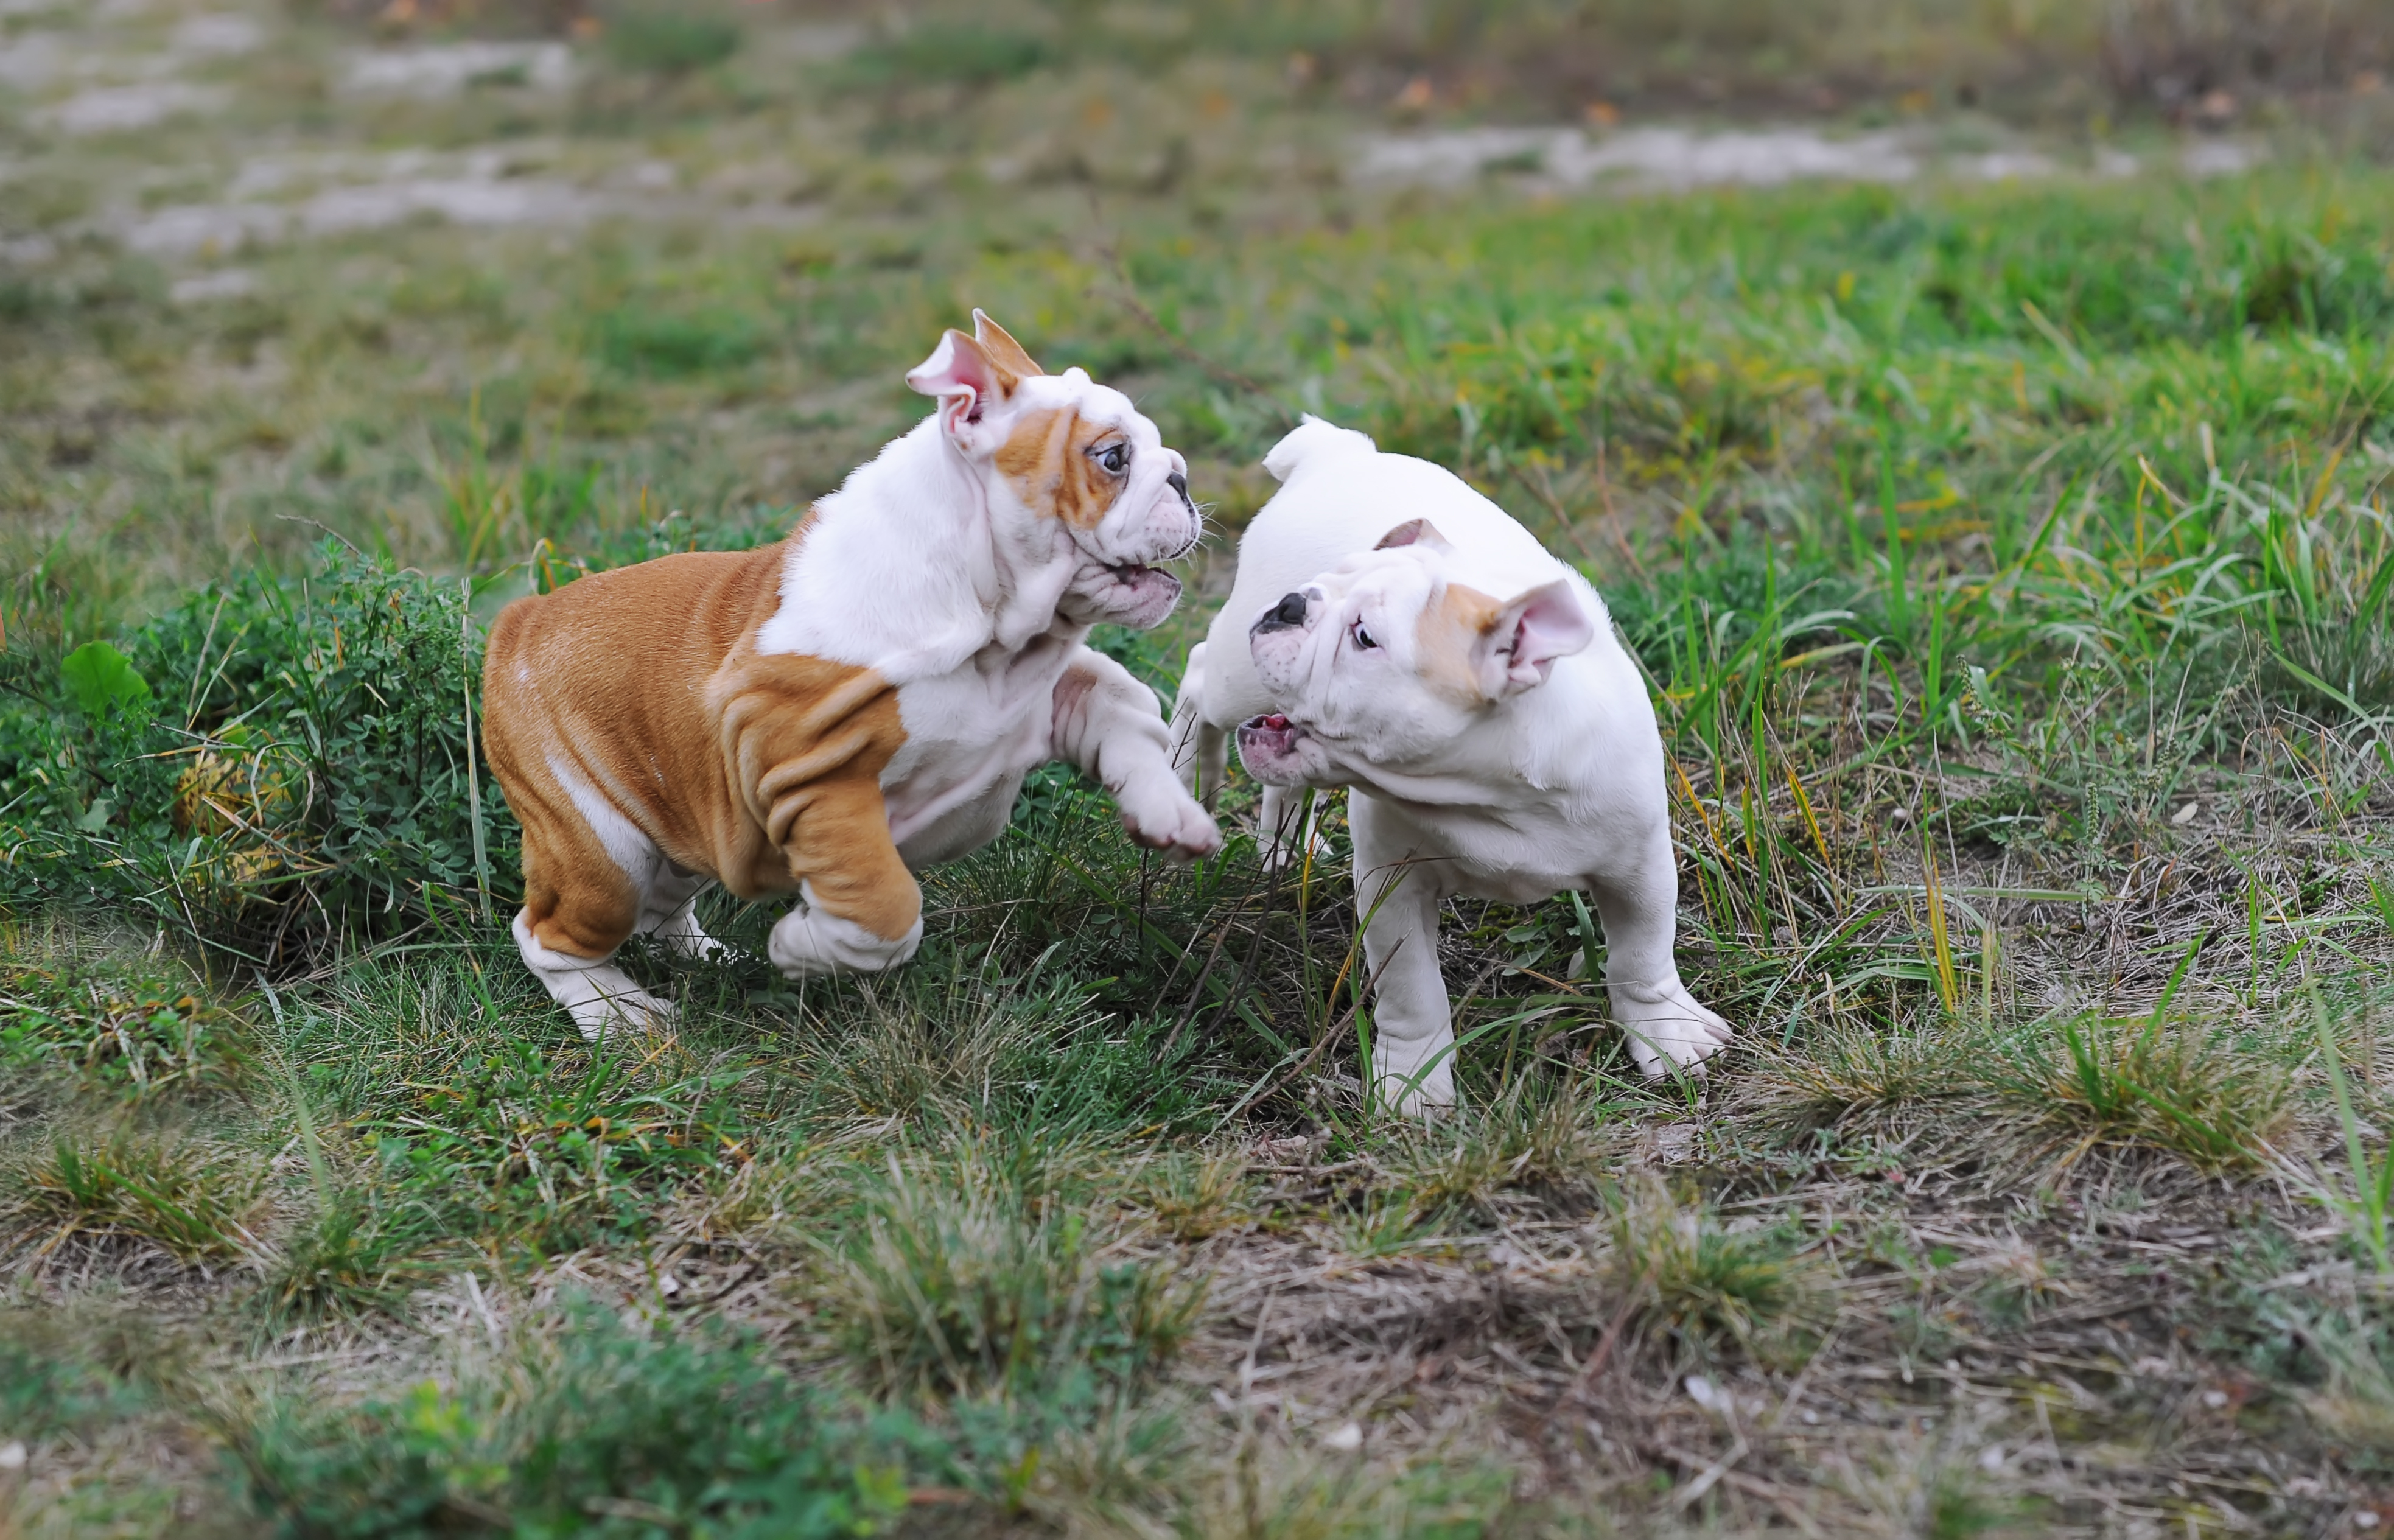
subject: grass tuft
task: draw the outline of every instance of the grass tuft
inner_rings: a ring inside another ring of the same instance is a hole
[[[855,1363],[886,1391],[915,1389],[975,1397],[1032,1389],[1100,1390],[1139,1380],[1168,1363],[1191,1328],[1204,1292],[1202,1282],[1181,1279],[1169,1265],[1125,1256],[1093,1230],[1091,1218],[976,1149],[953,1161],[904,1168],[893,1162],[887,1186],[872,1195],[863,1231],[841,1262],[835,1288],[840,1336]]]
[[[738,51],[743,39],[742,30],[733,20],[683,7],[643,6],[617,10],[607,18],[602,37],[607,57],[621,68],[666,74],[681,74],[719,64]]]
[[[58,1077],[109,1099],[188,1099],[237,1086],[246,1067],[248,1035],[242,1019],[202,998],[196,979],[150,958],[86,956],[67,943],[15,951],[0,961],[0,1065],[25,1081]]]
[[[2316,1323],[2309,1328],[2327,1370],[2325,1385],[2301,1398],[2311,1418],[2334,1437],[2352,1443],[2380,1458],[2394,1453],[2394,1367],[2390,1367],[2384,1323],[2364,1320]]]
[[[967,22],[959,24],[928,24],[911,28],[894,39],[864,48],[848,61],[844,72],[859,86],[892,84],[948,84],[983,87],[1030,73],[1052,60],[1055,51],[1046,40],[1034,34]]]
[[[2219,1034],[2190,1022],[2065,1016],[2029,1026],[2000,1046],[2001,1064],[1991,1077],[1999,1097],[2062,1131],[2073,1143],[2061,1158],[2064,1166],[2098,1144],[2143,1147],[2173,1152],[2206,1173],[2260,1165],[2289,1121],[2290,1077],[2280,1064],[2233,1047]]]
[[[151,1243],[187,1264],[222,1263],[250,1256],[257,1246],[251,1226],[257,1220],[265,1192],[264,1174],[244,1152],[228,1146],[120,1129],[99,1138],[60,1137],[27,1174],[16,1211],[26,1229],[49,1229],[46,1248],[74,1234],[126,1237]]]
[[[432,1280],[435,1269],[419,1216],[376,1204],[369,1195],[353,1191],[336,1191],[326,1204],[290,1234],[268,1262],[258,1297],[270,1320],[279,1324],[310,1324],[393,1310],[403,1303],[412,1289]]]
[[[651,305],[628,306],[598,318],[595,327],[596,353],[610,365],[629,375],[682,377],[737,368],[763,352],[766,339],[756,320],[733,309],[719,307],[687,310],[661,310]]]
[[[1156,1160],[1143,1170],[1137,1197],[1157,1224],[1168,1233],[1184,1242],[1202,1241],[1251,1221],[1254,1213],[1246,1159],[1234,1154],[1209,1155],[1172,1153]]]
[[[875,1457],[832,1406],[789,1381],[754,1337],[733,1332],[650,1333],[585,1301],[572,1302],[493,1364],[465,1367],[451,1384],[425,1378],[397,1397],[327,1407],[318,1397],[274,1397],[235,1434],[234,1446],[253,1507],[294,1533],[359,1539],[493,1530],[530,1533],[690,1533],[770,1535],[813,1540],[870,1533],[904,1505],[905,1479],[887,1454]]]
[[[1966,1094],[1975,1087],[1970,1066],[1971,1045],[1966,1033],[1900,1026],[1874,1032],[1841,1023],[1809,1037],[1801,1046],[1765,1050],[1759,1069],[1760,1088],[1779,1098],[1796,1120],[1814,1125],[1834,1125],[1854,1114],[1874,1112]]]
[[[1467,1105],[1432,1126],[1400,1124],[1388,1131],[1388,1147],[1381,1157],[1396,1183],[1407,1191],[1411,1223],[1427,1224],[1451,1217],[1475,1226],[1493,1216],[1500,1193],[1523,1190],[1562,1203],[1582,1203],[1593,1197],[1608,1163],[1596,1133],[1602,1113],[1588,1086],[1577,1081],[1534,1082],[1524,1076],[1491,1106]]]
[[[1611,1270],[1615,1287],[1630,1291],[1646,1327],[1667,1334],[1682,1357],[1705,1358],[1731,1342],[1749,1351],[1771,1352],[1819,1321],[1824,1301],[1812,1269],[1794,1254],[1784,1235],[1764,1228],[1730,1231],[1709,1205],[1683,1203],[1656,1179],[1630,1183],[1613,1220]]]
[[[84,1353],[50,1338],[52,1334],[35,1329],[27,1339],[20,1340],[18,1331],[32,1324],[20,1310],[0,1317],[0,1425],[13,1437],[37,1440],[125,1414],[143,1403],[142,1389]]]

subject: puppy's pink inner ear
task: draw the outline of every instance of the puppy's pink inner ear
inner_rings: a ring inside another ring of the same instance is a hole
[[[1416,518],[1399,525],[1383,536],[1375,548],[1386,550],[1418,545],[1440,552],[1451,552],[1453,547],[1427,519]]]
[[[955,329],[948,329],[931,356],[905,375],[906,384],[916,392],[938,398],[942,424],[952,432],[962,423],[977,422],[987,406],[1008,398],[1019,383],[1019,376],[997,363],[976,339]]]
[[[1506,607],[1493,632],[1509,655],[1503,659],[1507,683],[1522,688],[1545,682],[1556,659],[1584,651],[1594,638],[1594,625],[1568,581],[1559,579],[1522,595]]]

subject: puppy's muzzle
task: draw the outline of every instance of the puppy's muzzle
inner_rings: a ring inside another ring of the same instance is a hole
[[[1194,550],[1203,537],[1204,529],[1204,517],[1189,494],[1187,478],[1183,472],[1174,471],[1166,477],[1166,484],[1178,497],[1188,517],[1189,534],[1185,543],[1166,559],[1177,559],[1185,557]]]
[[[1284,596],[1279,603],[1258,619],[1251,628],[1251,636],[1304,626],[1309,610],[1309,599],[1305,594],[1293,592]]]
[[[1236,735],[1243,760],[1250,761],[1251,770],[1294,755],[1304,731],[1282,714],[1274,713],[1252,717],[1238,725]]]

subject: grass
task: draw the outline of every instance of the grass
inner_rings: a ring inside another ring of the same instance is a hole
[[[1038,1155],[967,1149],[938,1168],[910,1172],[892,1162],[888,1186],[868,1197],[863,1230],[837,1270],[834,1309],[846,1347],[887,1391],[925,1389],[952,1396],[1042,1390],[1085,1396],[1149,1373],[1173,1359],[1202,1300],[1202,1289],[1176,1283],[1167,1267],[1128,1256],[1108,1260],[1105,1234],[1091,1234],[1089,1217],[1043,1187]],[[1059,1392],[1059,1381],[1085,1381]]]
[[[1191,1534],[2325,1533],[2374,1512],[2384,1485],[2388,896],[2394,182],[2363,157],[2372,95],[2316,69],[2273,92],[2219,76],[2277,161],[2250,177],[2180,178],[2159,79],[2242,26],[2240,10],[2109,83],[2080,13],[1863,30],[1860,11],[1517,7],[1010,11],[854,32],[782,12],[599,12],[566,90],[495,76],[432,100],[347,91],[338,20],[276,20],[255,53],[184,59],[177,79],[237,89],[222,112],[112,136],[44,127],[67,82],[0,101],[8,168],[0,291],[0,1168],[7,1171],[0,1439],[28,1447],[6,1522],[29,1533],[1183,1533]],[[705,923],[746,953],[703,966],[635,946],[626,966],[683,1009],[677,1032],[583,1045],[481,915],[513,907],[514,827],[466,749],[477,629],[508,597],[667,551],[765,540],[920,410],[895,377],[968,304],[1136,394],[1189,458],[1220,533],[1165,633],[1099,641],[1166,691],[1229,576],[1229,538],[1269,493],[1256,458],[1299,409],[1457,468],[1591,574],[1649,675],[1670,753],[1685,977],[1742,1034],[1706,1088],[1642,1085],[1604,1018],[1601,929],[1574,903],[1454,905],[1446,936],[1465,1110],[1424,1129],[1363,1102],[1343,806],[1323,799],[1332,860],[1267,877],[1243,822],[1220,859],[1179,871],[1140,858],[1092,788],[1043,772],[998,845],[927,877],[925,951],[891,978],[793,986],[755,959],[770,914],[711,899]],[[2037,150],[2060,176],[1658,196],[1559,195],[1521,166],[1440,190],[1352,176],[1351,135],[1696,104],[1706,84],[1930,144]],[[127,245],[134,210],[230,205],[414,178],[594,202],[572,221],[321,230],[206,253]],[[2382,42],[2317,7],[2354,69]],[[171,52],[166,20],[90,46]],[[2138,178],[2095,180],[2098,151],[2138,153]],[[341,164],[285,161],[292,123]],[[1600,79],[1558,36],[1609,38]],[[248,293],[173,297],[233,266]]]
[[[435,1231],[422,1210],[394,1212],[362,1191],[325,1193],[321,1206],[290,1228],[281,1250],[261,1272],[257,1299],[268,1320],[278,1324],[310,1324],[401,1309],[413,1290],[437,1278]]]
[[[255,1243],[245,1220],[253,1219],[264,1183],[243,1154],[166,1138],[150,1138],[121,1130],[95,1139],[59,1138],[46,1155],[20,1175],[26,1188],[17,1205],[17,1218],[30,1228],[54,1227],[44,1248],[73,1236],[125,1237],[153,1244],[181,1262],[198,1264],[235,1260]]]
[[[855,1533],[892,1516],[905,1502],[902,1465],[873,1459],[873,1440],[839,1427],[800,1389],[757,1359],[752,1344],[726,1333],[683,1342],[624,1325],[603,1311],[567,1302],[551,1342],[528,1341],[466,1369],[454,1389],[426,1378],[397,1399],[335,1412],[296,1400],[265,1407],[235,1448],[256,1502],[307,1533],[347,1536],[449,1533],[458,1523],[495,1529],[657,1525],[724,1533],[822,1536]]]
[[[1788,1350],[1782,1345],[1757,1340],[1758,1335],[1776,1336],[1818,1325],[1818,1289],[1805,1264],[1790,1255],[1784,1238],[1757,1230],[1732,1231],[1701,1206],[1687,1205],[1651,1180],[1627,1195],[1613,1223],[1612,1283],[1624,1295],[1627,1318],[1664,1336],[1678,1354],[1699,1363],[1727,1344],[1769,1355]],[[1793,1357],[1798,1363],[1808,1357],[1811,1344],[1798,1344]]]
[[[2286,1125],[2288,1087],[2284,1074],[2257,1066],[2207,1036],[2200,1025],[2164,1022],[2158,1016],[2150,1022],[2059,1021],[2022,1042],[2017,1066],[1999,1080],[1998,1094],[2027,1111],[2045,1115],[2085,1145],[2100,1140],[2138,1143],[2173,1152],[2203,1169],[2259,1165]]]

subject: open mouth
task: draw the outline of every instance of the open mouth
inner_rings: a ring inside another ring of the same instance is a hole
[[[1280,713],[1254,717],[1240,724],[1236,732],[1243,759],[1251,755],[1268,758],[1282,758],[1294,753],[1304,730]]]
[[[1177,576],[1158,568],[1138,563],[1105,564],[1103,569],[1110,586],[1117,595],[1126,596],[1135,603],[1160,601],[1169,604],[1177,600],[1182,586]]]
[[[1142,629],[1161,622],[1176,606],[1183,591],[1180,580],[1168,572],[1139,562],[1110,562],[1092,559],[1078,572],[1068,591],[1076,598],[1082,618],[1107,621]]]
[[[1096,564],[1103,573],[1105,584],[1112,588],[1138,594],[1168,593],[1177,599],[1180,588],[1179,578],[1158,567],[1138,562],[1100,562]]]

